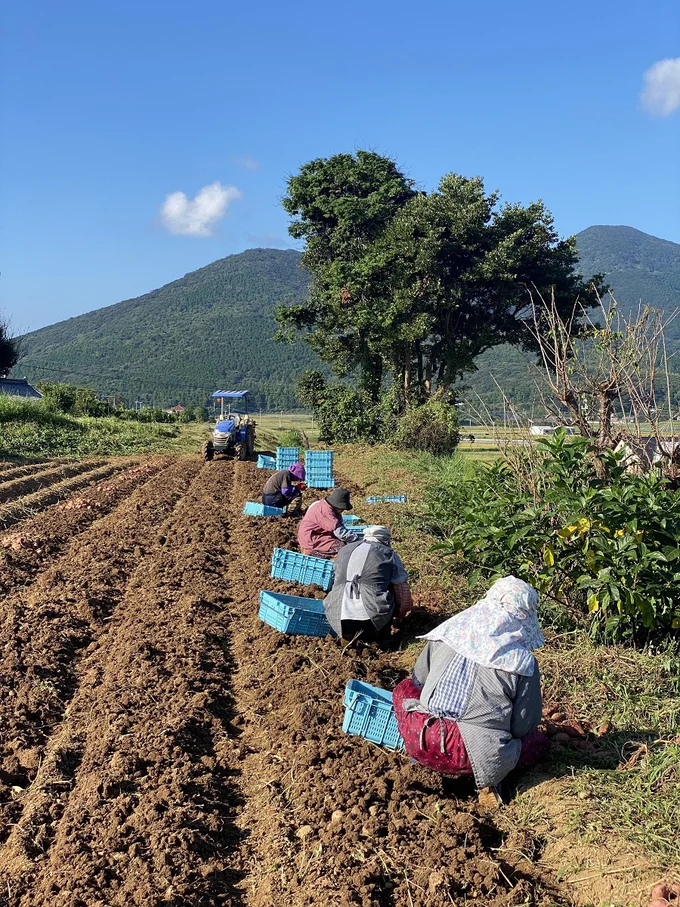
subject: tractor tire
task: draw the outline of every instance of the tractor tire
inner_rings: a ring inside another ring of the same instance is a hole
[[[208,462],[213,460],[214,454],[214,449],[213,445],[211,441],[206,441],[203,446],[202,451],[204,461]]]
[[[248,450],[247,439],[238,445],[237,452],[237,457],[239,461],[245,461],[248,456]]]

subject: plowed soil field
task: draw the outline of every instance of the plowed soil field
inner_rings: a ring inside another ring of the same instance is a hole
[[[243,517],[243,503],[260,493],[264,474],[249,463],[156,456],[136,459],[13,467],[0,471],[0,904],[9,907],[84,907],[190,905],[416,907],[452,905],[560,905],[570,903],[513,842],[504,841],[490,816],[479,815],[472,789],[410,764],[407,758],[341,733],[345,681],[354,676],[389,688],[406,675],[416,654],[402,645],[386,651],[344,649],[338,640],[283,636],[257,620],[260,589],[321,597],[321,591],[269,579],[272,547],[295,547],[295,520]],[[415,636],[418,615],[403,630],[406,640]]]

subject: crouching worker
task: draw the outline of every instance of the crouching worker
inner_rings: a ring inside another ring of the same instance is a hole
[[[365,641],[372,641],[389,638],[391,622],[399,623],[412,608],[411,595],[407,580],[407,574],[399,555],[392,549],[390,530],[384,526],[371,526],[366,530],[362,541],[348,545],[339,552],[334,563],[334,586],[323,602],[327,618],[337,635],[348,641],[359,638]]]
[[[342,512],[352,509],[349,490],[338,486],[325,498],[310,505],[298,527],[298,542],[303,554],[331,557],[337,553],[345,544],[361,540],[362,536],[345,527],[342,518]]]
[[[302,500],[302,492],[306,486],[303,484],[306,476],[305,466],[301,463],[296,463],[287,469],[280,470],[271,475],[264,486],[262,501],[264,505],[269,506],[287,508],[293,501],[297,501],[295,510],[300,511]]]
[[[542,700],[538,664],[531,651],[543,645],[544,639],[537,618],[538,595],[530,585],[512,576],[496,581],[481,601],[444,622],[424,637],[428,643],[415,665],[412,677],[401,682],[393,692],[395,712],[406,751],[414,760],[436,771],[457,776],[472,775],[480,792],[480,805],[491,808],[501,801],[497,786],[513,768],[531,766],[544,755],[549,746],[547,738],[536,729],[542,717]]]

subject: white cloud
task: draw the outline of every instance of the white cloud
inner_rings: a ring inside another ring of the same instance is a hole
[[[239,166],[252,171],[256,171],[260,169],[261,165],[259,161],[249,156],[239,156],[234,158],[234,163]]]
[[[231,202],[240,199],[242,194],[236,186],[225,186],[217,181],[201,188],[193,200],[189,200],[184,192],[179,191],[168,194],[160,210],[162,224],[172,233],[180,235],[201,236],[211,236],[217,223],[225,214]]]
[[[680,57],[672,59],[666,59],[656,62],[643,75],[643,88],[639,98],[644,110],[653,115],[660,116],[668,116],[680,107]]]

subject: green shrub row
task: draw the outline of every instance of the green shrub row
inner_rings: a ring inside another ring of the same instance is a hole
[[[612,641],[643,641],[656,636],[676,635],[680,627],[680,497],[658,474],[636,475],[626,469],[619,454],[607,453],[597,460],[585,440],[560,434],[540,442],[541,456],[527,459],[522,468],[512,469],[506,463],[476,467],[467,478],[451,477],[429,490],[428,520],[443,540],[439,548],[450,557],[454,568],[468,574],[471,583],[484,582],[511,573],[535,585],[542,594],[546,618],[558,627],[587,623],[595,638]]]

